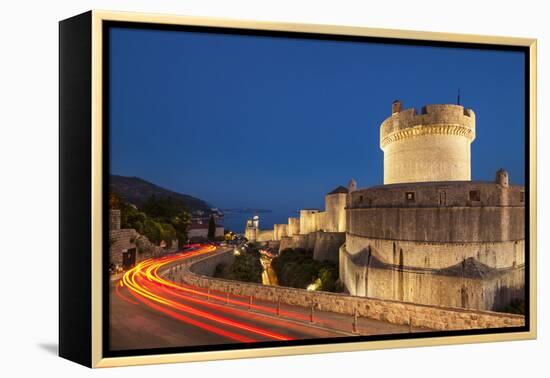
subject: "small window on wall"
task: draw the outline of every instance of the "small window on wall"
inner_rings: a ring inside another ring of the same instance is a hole
[[[413,192],[406,192],[405,197],[406,195],[406,201],[409,202],[415,202],[415,193]]]
[[[359,196],[359,203],[362,203],[363,201],[363,196],[361,196],[363,195]]]
[[[476,202],[480,201],[480,191],[478,190],[471,190],[469,193],[470,201],[474,201]]]
[[[525,202],[525,193],[524,191],[520,191],[520,202],[523,203]]]

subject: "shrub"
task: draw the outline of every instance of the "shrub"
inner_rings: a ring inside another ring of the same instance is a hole
[[[162,239],[170,249],[173,240],[178,239],[180,248],[187,240],[187,230],[191,217],[183,202],[174,199],[170,197],[164,198],[158,198],[151,196],[143,205],[140,209],[133,205],[126,202],[118,195],[111,191],[109,194],[109,206],[113,209],[119,209],[121,212],[121,228],[133,228],[140,234],[145,235],[153,243],[158,245]]]
[[[160,223],[161,231],[160,240],[164,240],[166,243],[167,248],[171,248],[172,246],[172,242],[176,237],[176,231],[173,225],[169,223]]]
[[[338,269],[337,265],[331,262],[327,261],[320,262],[313,259],[313,251],[297,248],[295,249],[286,249],[281,251],[280,255],[272,260],[272,266],[277,274],[279,285],[305,289],[315,282],[316,290],[329,291],[333,292],[338,290],[336,283],[338,276]]]
[[[162,232],[162,228],[160,224],[150,219],[146,219],[144,223],[143,230],[143,234],[153,243],[158,245],[160,243]]]
[[[506,306],[502,306],[502,307],[497,309],[498,312],[501,312],[514,314],[525,315],[525,301],[523,300],[518,299],[514,299]]]
[[[214,277],[216,277],[246,282],[262,283],[262,276],[263,268],[260,261],[260,253],[256,250],[247,250],[242,252],[239,256],[235,256],[234,262],[228,266],[224,264],[218,264],[215,269],[214,273]]]
[[[220,263],[216,265],[213,275],[213,277],[219,278],[223,278],[225,274],[225,269],[227,268],[227,264],[223,263]]]

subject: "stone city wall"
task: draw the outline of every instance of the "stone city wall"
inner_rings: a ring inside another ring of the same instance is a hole
[[[359,236],[381,239],[459,243],[464,242],[489,242],[512,241],[520,240],[525,238],[525,207],[498,207],[488,206],[486,207],[456,207],[426,208],[422,207],[400,208],[387,207],[373,208],[360,208],[348,209],[348,233]]]
[[[136,248],[135,240],[139,234],[133,229],[121,229],[119,228],[110,230],[109,234],[110,250],[110,263],[117,265],[122,265],[122,253],[129,249]],[[139,255],[140,254],[136,253],[136,261]]]
[[[291,249],[300,248],[307,249],[308,245],[308,235],[295,235],[291,237],[285,237],[281,239],[279,250],[280,252],[286,249]]]
[[[525,318],[519,315],[506,314],[487,311],[469,310],[457,308],[421,305],[417,304],[352,296],[343,294],[311,291],[306,290],[241,282],[214,278],[197,273],[207,270],[228,258],[222,254],[217,254],[191,263],[182,270],[182,279],[187,284],[242,296],[251,296],[255,299],[273,301],[281,300],[285,304],[309,307],[313,304],[320,310],[352,315],[357,311],[357,315],[395,324],[406,325],[411,324],[416,327],[423,327],[438,330],[446,330],[524,326]],[[209,268],[203,268],[202,264],[207,264]]]
[[[499,309],[510,305],[513,300],[525,301],[525,265],[517,268],[511,268],[506,272],[483,282],[483,287],[482,294],[485,303],[484,308],[493,309]]]
[[[277,241],[282,239],[281,238],[288,236],[288,225],[286,224],[274,224],[274,228],[273,233],[274,231],[273,240]]]
[[[247,227],[245,230],[245,236],[249,241],[264,242],[270,241],[274,240],[274,230],[260,230],[256,228],[251,227]]]
[[[122,254],[130,249],[136,248],[136,264],[146,259],[156,257],[162,256],[163,254],[177,251],[178,247],[178,239],[173,239],[171,248],[163,248],[150,242],[148,238],[138,233],[133,229],[119,229],[109,231],[110,249],[110,264],[122,265]]]
[[[274,232],[273,230],[257,230],[256,235],[256,241],[261,242],[265,241],[269,241],[273,240]]]
[[[424,269],[415,269],[403,264],[403,257],[407,255],[399,251],[397,265],[386,265],[382,263],[373,254],[365,253],[351,255],[346,250],[347,244],[340,249],[340,279],[351,294],[361,296],[391,300],[403,301],[429,305],[471,308],[482,310],[495,310],[509,304],[512,299],[523,299],[525,277],[524,266],[515,266],[508,269],[483,271],[483,267],[479,267],[481,272],[477,271],[478,267],[466,264],[461,270],[462,263],[456,264],[452,269],[446,270]],[[470,264],[477,264],[469,260]]]
[[[288,219],[288,236],[300,235],[300,218],[290,217]]]
[[[230,250],[224,253],[213,254],[210,258],[198,259],[194,260],[201,260],[201,264],[195,264],[191,263],[193,267],[192,269],[193,273],[201,275],[212,276],[216,268],[219,264],[230,265],[235,261],[235,256],[232,250]]]
[[[121,215],[120,210],[109,209],[109,263],[116,265],[121,266],[123,262],[122,254],[131,249],[136,249],[136,264],[146,259],[160,256],[167,252],[177,251],[178,239],[173,239],[171,248],[165,249],[155,245],[149,241],[147,237],[141,235],[134,229],[121,229]]]
[[[348,193],[335,193],[326,195],[325,200],[325,218],[323,224],[319,225],[318,230],[323,230],[329,232],[346,232],[346,208]]]
[[[333,232],[327,232],[319,231],[317,232],[313,232],[306,235],[295,235],[291,237],[285,237],[281,239],[279,250],[280,253],[286,249],[294,249],[299,248],[313,251],[313,257],[315,260],[322,261],[326,260],[338,263],[338,252],[340,247],[345,241],[345,233]]]
[[[339,248],[345,243],[346,235],[344,232],[316,232],[316,237],[313,252],[314,250],[313,258],[318,261],[323,261],[327,260],[338,264],[339,259],[338,254]]]
[[[346,241],[347,254],[354,255],[369,249],[376,258],[386,264],[398,265],[401,257],[404,266],[432,269],[443,269],[457,264],[469,258],[474,258],[483,264],[496,269],[504,269],[525,264],[525,241],[521,240],[501,242],[473,243],[442,243],[379,239],[347,234]]]
[[[309,233],[317,231],[318,221],[319,216],[315,215],[321,212],[317,209],[301,209],[300,212],[300,234],[305,235],[309,234]]]
[[[495,182],[461,182],[443,182],[402,184],[378,186],[357,190],[350,194],[350,208],[366,208],[408,207],[412,208],[421,207],[482,207],[491,206],[495,207],[508,206],[525,207],[525,188],[521,185],[502,186]],[[410,193],[415,196],[411,199],[406,195]]]

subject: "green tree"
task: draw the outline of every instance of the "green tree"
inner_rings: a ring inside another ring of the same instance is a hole
[[[312,251],[299,248],[294,249],[286,249],[281,251],[280,255],[272,260],[271,266],[275,270],[280,285],[305,289],[311,284],[315,282],[319,283],[318,290],[334,292],[338,290],[336,283],[338,276],[338,265],[329,261],[318,261],[314,260]]]
[[[162,234],[162,228],[160,224],[156,222],[151,219],[147,218],[143,226],[143,234],[153,243],[158,245],[160,243]]]
[[[165,241],[166,243],[166,247],[171,249],[172,245],[172,241],[176,238],[176,231],[173,225],[169,223],[160,223],[161,228],[161,232],[160,239]]]
[[[188,225],[190,224],[191,216],[187,209],[186,205],[181,201],[176,200],[171,197],[162,197],[158,198],[153,195],[142,206],[144,212],[147,216],[152,218],[159,222],[171,225],[175,231],[175,236],[173,237],[178,239],[178,247],[182,247],[187,242],[187,238]],[[164,240],[169,244],[168,240]]]
[[[153,243],[158,245],[163,239],[170,249],[173,239],[178,239],[178,248],[186,243],[188,226],[190,222],[191,216],[183,202],[175,200],[170,197],[161,197],[151,196],[139,209],[135,206],[126,202],[117,194],[111,190],[109,194],[109,207],[112,209],[119,209],[121,212],[121,228],[133,228],[140,234],[144,235]]]
[[[213,240],[215,239],[216,225],[215,219],[213,215],[211,215],[209,219],[208,230],[208,235],[207,233],[208,239]]]
[[[190,213],[186,212],[181,212],[181,213],[173,217],[170,222],[173,226],[176,232],[176,237],[178,240],[178,248],[181,248],[187,242],[188,236],[188,227],[191,221],[191,217]]]
[[[216,277],[245,282],[262,283],[262,276],[263,268],[260,261],[260,253],[254,249],[249,249],[242,252],[240,255],[236,256],[233,263],[229,265],[223,264],[218,264],[215,268],[214,277]]]

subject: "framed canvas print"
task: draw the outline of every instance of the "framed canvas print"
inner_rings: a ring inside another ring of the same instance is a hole
[[[525,339],[536,337],[536,160],[536,40],[528,39],[419,32],[322,25],[273,23],[158,15],[93,11],[60,22],[60,355],[81,364],[96,367]]]

